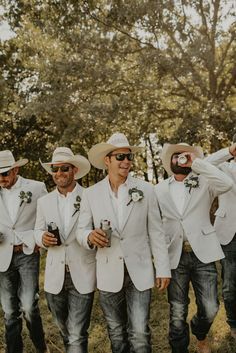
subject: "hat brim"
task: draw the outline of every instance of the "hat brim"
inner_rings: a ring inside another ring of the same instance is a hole
[[[116,146],[111,144],[105,143],[98,143],[91,148],[88,153],[88,157],[91,164],[98,169],[106,169],[106,167],[104,159],[109,153],[119,149],[127,148],[128,149],[133,153],[139,152],[139,151],[143,150],[143,147],[133,146],[128,145],[122,146]]]
[[[76,180],[81,178],[87,174],[89,173],[91,166],[88,160],[84,157],[80,155],[76,155],[72,158],[70,158],[59,161],[54,162],[50,162],[44,163],[40,160],[40,162],[42,166],[48,173],[52,175],[53,174],[51,170],[51,165],[55,165],[65,163],[71,164],[77,168],[78,168],[78,172],[75,174],[74,179]]]
[[[171,164],[171,158],[174,153],[180,153],[187,152],[194,153],[197,157],[203,159],[204,155],[202,148],[199,146],[192,146],[181,144],[170,144],[166,143],[168,144],[164,144],[163,149],[161,154],[161,158],[164,169],[166,170],[169,176],[173,174],[173,173],[170,166]]]
[[[3,173],[8,171],[16,167],[20,167],[26,165],[28,163],[28,159],[21,159],[17,161],[10,166],[2,167],[0,169],[0,173]]]

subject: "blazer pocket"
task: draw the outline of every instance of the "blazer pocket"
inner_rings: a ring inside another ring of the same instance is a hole
[[[217,209],[214,215],[217,216],[222,217],[220,218],[224,218],[226,215],[226,211],[221,209]]]
[[[201,229],[203,235],[208,235],[215,232],[215,230],[213,226],[209,225],[210,226],[207,226]]]

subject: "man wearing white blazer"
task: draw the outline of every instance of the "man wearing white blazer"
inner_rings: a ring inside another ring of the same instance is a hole
[[[77,238],[80,244],[88,249],[96,247],[97,286],[100,293],[100,303],[107,322],[109,336],[113,353],[151,353],[150,331],[148,326],[151,295],[151,288],[156,284],[159,289],[164,289],[169,285],[170,272],[168,254],[153,186],[148,183],[129,175],[134,155],[141,148],[130,145],[125,135],[121,133],[114,133],[107,142],[97,144],[91,148],[88,154],[91,164],[99,169],[107,169],[108,175],[101,181],[85,190],[82,199]]]
[[[219,206],[215,213],[216,216],[214,225],[225,256],[221,261],[222,269],[222,290],[227,319],[227,323],[229,324],[231,331],[231,335],[236,341],[236,215],[236,158],[236,143],[231,144],[228,148],[224,148],[207,157],[206,160],[216,166],[226,174],[233,180],[233,188],[226,193],[220,195],[218,199],[219,203]],[[231,162],[227,161],[231,159]]]
[[[37,244],[47,249],[44,287],[49,308],[58,327],[63,340],[66,353],[88,353],[88,331],[92,307],[95,285],[95,256],[94,251],[87,250],[80,246],[76,240],[75,231],[77,225],[80,208],[80,201],[83,193],[83,189],[76,181],[88,173],[90,169],[90,163],[86,158],[80,155],[74,155],[70,148],[64,147],[57,147],[53,153],[52,160],[47,163],[41,163],[47,172],[51,174],[56,186],[55,190],[38,200],[35,233]]]
[[[168,299],[170,307],[169,341],[173,353],[187,353],[189,342],[189,326],[186,321],[189,301],[188,295],[190,282],[192,283],[196,299],[197,312],[191,320],[191,329],[197,340],[197,353],[211,353],[211,348],[206,336],[217,313],[219,305],[217,295],[217,273],[215,261],[222,259],[224,255],[214,229],[211,224],[209,214],[211,205],[215,197],[227,191],[232,188],[232,180],[215,167],[203,160],[203,153],[201,147],[184,144],[164,144],[161,158],[165,169],[169,175],[169,178],[158,184],[155,189],[162,217],[170,258],[172,278],[168,291]]]
[[[39,249],[35,246],[34,229],[37,199],[47,192],[44,183],[24,178],[18,175],[19,168],[27,163],[28,159],[21,159],[16,162],[11,150],[0,151],[0,298],[5,318],[5,329],[6,351],[9,353],[23,353],[23,342],[21,334],[22,328],[22,313],[25,319],[31,339],[38,353],[47,352],[41,318],[38,306],[39,254]]]

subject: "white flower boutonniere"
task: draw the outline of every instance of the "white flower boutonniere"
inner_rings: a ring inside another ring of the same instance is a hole
[[[27,203],[31,203],[32,199],[32,192],[28,191],[27,192],[21,191],[19,195],[19,196],[21,200],[20,207],[21,207],[24,202]]]
[[[77,195],[76,199],[76,203],[74,203],[74,210],[75,208],[73,215],[72,213],[72,218],[76,213],[77,212],[80,210],[80,205],[81,199],[79,195]]]
[[[129,202],[128,201],[127,206],[132,202],[136,202],[141,201],[144,197],[143,191],[139,190],[135,187],[136,188],[129,189],[129,194],[131,198]]]
[[[189,193],[190,193],[192,188],[196,188],[199,187],[199,180],[198,176],[192,176],[190,177],[185,179],[184,181],[184,185],[187,187],[189,187]]]

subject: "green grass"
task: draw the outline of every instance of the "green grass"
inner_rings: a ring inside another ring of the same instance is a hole
[[[151,316],[150,325],[152,333],[152,337],[153,353],[170,353],[167,337],[168,335],[168,325],[169,309],[165,293],[160,293],[155,289],[153,291],[153,295],[151,309]],[[98,296],[96,292],[90,329],[89,346],[89,353],[111,353],[109,341],[107,335],[106,326],[98,302]],[[229,329],[225,321],[225,315],[222,300],[221,301],[220,310],[212,327],[209,336],[212,343],[212,353],[236,353],[236,343],[230,338]],[[51,353],[64,352],[62,342],[57,329],[54,324],[50,314],[47,308],[46,303],[42,289],[43,285],[43,270],[42,268],[40,284],[41,282],[40,304],[43,322],[47,340]],[[25,349],[24,353],[34,353],[34,350],[26,329],[24,325],[23,334]],[[2,325],[0,327],[0,352],[4,353],[4,336],[3,319],[1,314]],[[195,304],[192,289],[190,295],[191,302],[189,308],[189,317],[191,318],[195,311]],[[195,353],[195,337],[191,336],[190,353]]]

